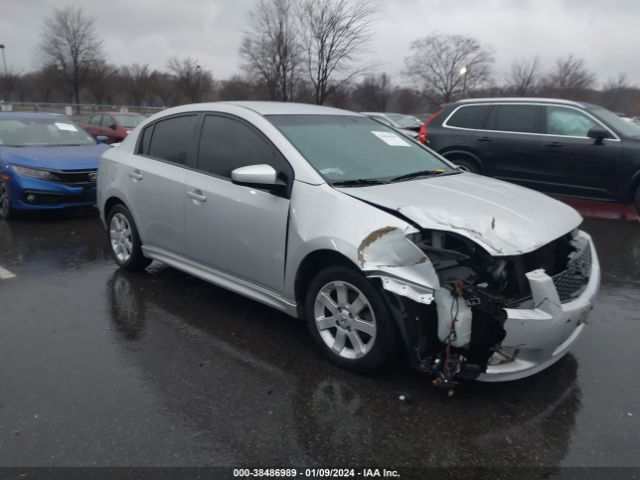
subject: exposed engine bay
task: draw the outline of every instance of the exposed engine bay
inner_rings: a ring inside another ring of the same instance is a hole
[[[457,384],[455,378],[477,378],[490,365],[511,362],[519,350],[500,345],[506,335],[504,324],[507,317],[506,309],[530,309],[535,307],[527,273],[542,270],[552,278],[562,304],[581,294],[589,279],[591,260],[589,244],[585,239],[572,232],[532,252],[516,256],[493,256],[469,239],[452,232],[424,230],[406,237],[421,250],[432,265],[439,280],[439,287],[433,292],[433,301],[427,304],[417,302],[405,296],[393,294],[386,288],[395,315],[401,318],[400,329],[415,367],[433,375],[433,384],[450,389]]]

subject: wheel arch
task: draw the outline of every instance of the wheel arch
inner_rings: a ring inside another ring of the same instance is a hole
[[[477,163],[481,171],[485,171],[485,167],[484,163],[480,157],[475,153],[469,150],[458,148],[451,148],[449,149],[444,149],[439,152],[440,154],[450,161],[453,161],[453,158],[466,158]]]
[[[634,202],[634,197],[637,191],[640,187],[640,168],[632,177],[629,183],[629,186],[625,194],[624,199],[627,202]]]
[[[334,250],[324,249],[320,249],[307,254],[300,263],[296,272],[294,284],[294,294],[299,318],[303,318],[304,300],[305,295],[310,284],[316,273],[325,268],[331,266],[346,266],[360,272],[361,270],[353,261],[343,254]]]

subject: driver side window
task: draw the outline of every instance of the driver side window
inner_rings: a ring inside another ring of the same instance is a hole
[[[270,141],[254,128],[239,120],[224,115],[207,115],[204,120],[199,146],[198,163],[199,169],[221,177],[230,178],[232,170],[241,167],[260,164],[267,164],[273,167],[281,180],[290,181],[293,176],[292,168],[276,147]]]

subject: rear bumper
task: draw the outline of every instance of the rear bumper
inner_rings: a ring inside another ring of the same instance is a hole
[[[54,210],[82,206],[96,206],[96,184],[75,184],[71,185],[45,180],[29,178],[13,175],[8,184],[11,204],[13,209],[20,210]]]
[[[519,350],[512,361],[496,365],[488,366],[486,372],[477,378],[481,381],[492,382],[516,380],[538,373],[561,359],[569,350],[584,330],[586,320],[593,307],[593,301],[599,290],[601,276],[599,261],[590,236],[583,232],[579,234],[588,240],[592,260],[589,280],[583,292],[576,298],[565,303],[561,302],[552,278],[541,269],[527,274],[533,296],[533,303],[536,307],[532,309],[506,309],[507,317],[504,326],[506,334],[501,346]]]

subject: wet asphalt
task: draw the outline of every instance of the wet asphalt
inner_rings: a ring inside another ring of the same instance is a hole
[[[0,282],[0,466],[354,466],[398,467],[441,466],[640,466],[640,360],[640,222],[589,218],[582,227],[595,238],[603,270],[602,289],[587,330],[573,351],[555,366],[531,378],[504,384],[465,383],[452,399],[430,386],[429,378],[397,362],[377,374],[365,376],[346,372],[327,362],[316,349],[304,324],[276,311],[155,262],[145,274],[131,274],[117,269],[108,252],[104,232],[95,212],[72,215],[44,215],[0,223],[0,265],[17,276]]]

